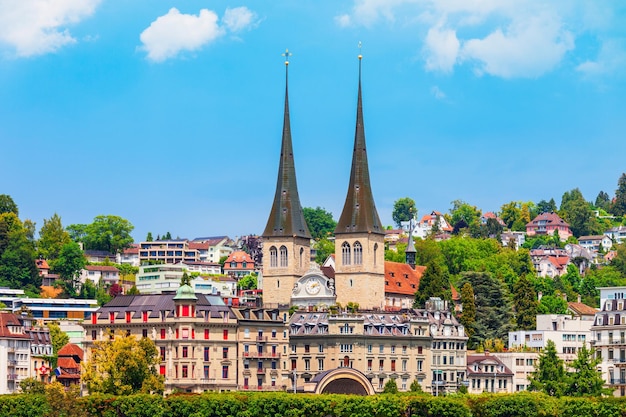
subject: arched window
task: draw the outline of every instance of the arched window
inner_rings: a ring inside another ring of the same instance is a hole
[[[277,255],[277,251],[276,247],[272,246],[269,251],[270,251],[270,267],[276,267],[278,266]]]
[[[351,263],[351,252],[350,245],[346,242],[345,241],[342,245],[342,264],[345,265],[350,265]]]
[[[288,265],[288,258],[287,249],[285,246],[281,246],[280,249],[280,266],[283,267],[287,267]]]
[[[362,263],[362,245],[358,241],[354,243],[353,248],[353,256],[354,264],[357,265],[361,265]]]
[[[343,367],[350,367],[350,360],[348,356],[344,356],[343,363]]]

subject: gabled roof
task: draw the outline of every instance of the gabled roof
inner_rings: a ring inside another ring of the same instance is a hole
[[[210,246],[210,242],[206,241],[207,242],[189,242],[188,246],[190,250],[191,249],[204,250],[208,250],[209,246]]]
[[[418,289],[420,280],[426,270],[426,266],[416,266],[415,271],[409,264],[387,261],[384,262],[385,275],[385,293],[393,293],[413,296]]]
[[[530,222],[525,226],[528,227],[538,226],[540,221],[545,221],[547,225],[556,226],[562,226],[569,227],[569,224],[566,222],[555,213],[553,212],[546,212],[537,216]]]
[[[31,339],[28,334],[24,334],[14,333],[10,331],[8,326],[23,327],[23,325],[20,320],[18,316],[12,313],[0,312],[0,337],[3,338]]]
[[[244,262],[251,263],[253,264],[254,262],[250,255],[247,253],[243,251],[235,251],[231,253],[230,254],[226,260],[224,266],[226,267],[227,264],[234,261],[239,263]]]
[[[45,259],[36,259],[35,264],[36,262],[36,267],[39,269],[50,269],[49,265]]]
[[[115,267],[111,266],[97,265],[86,265],[85,268],[88,271],[93,271],[110,272],[114,272],[119,273],[119,270]]]
[[[577,302],[568,302],[568,309],[570,310],[577,315],[584,316],[595,316],[595,314],[598,310],[583,303]]]
[[[365,233],[384,234],[384,229],[381,223],[375,204],[370,181],[364,127],[363,118],[361,84],[361,56],[359,56],[359,69],[357,111],[355,135],[351,170],[348,190],[343,209],[335,230],[335,235],[349,233]]]
[[[600,241],[607,238],[607,236],[605,235],[592,235],[588,236],[581,236],[578,238],[579,242],[582,240],[600,240]]]
[[[70,343],[68,343],[59,350],[58,353],[59,358],[64,357],[78,357],[81,361],[83,358],[83,351],[78,345]]]
[[[570,261],[569,257],[555,256],[549,256],[547,259],[555,268],[560,270],[566,267],[570,262]]]

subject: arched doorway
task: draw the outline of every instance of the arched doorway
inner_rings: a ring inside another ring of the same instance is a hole
[[[333,370],[327,371],[317,375],[312,382],[317,382],[314,393],[323,394],[327,393],[340,394],[374,395],[375,391],[373,386],[368,378],[361,372],[352,368],[338,368]]]

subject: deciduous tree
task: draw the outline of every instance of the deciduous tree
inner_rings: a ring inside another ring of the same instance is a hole
[[[85,267],[86,261],[83,253],[79,245],[75,242],[69,242],[62,246],[62,247],[57,258],[52,262],[51,267],[54,272],[59,274],[61,283],[65,293],[71,297],[75,297],[79,289],[80,277],[81,270]]]
[[[411,220],[417,213],[416,205],[414,200],[408,197],[397,199],[394,203],[392,214],[392,218],[397,227],[400,227],[402,222]]]
[[[39,293],[39,287],[41,284],[41,279],[35,264],[35,250],[33,242],[28,239],[27,232],[20,220],[14,212],[5,212],[0,215],[0,285],[11,288],[19,288],[32,293]]]
[[[19,216],[19,212],[17,204],[14,201],[9,195],[5,194],[0,194],[0,214],[7,213],[14,213],[17,218]]]
[[[552,340],[548,340],[546,347],[540,355],[534,372],[529,377],[530,384],[528,390],[542,392],[548,395],[559,397],[565,394],[568,384],[568,380],[563,361],[557,355],[555,344]]]
[[[325,262],[328,257],[335,252],[335,243],[327,238],[324,237],[315,242],[316,256],[316,262],[321,265]]]
[[[82,379],[90,393],[99,393],[115,395],[130,395],[136,393],[162,393],[164,389],[164,381],[162,376],[158,374],[156,367],[160,362],[158,351],[153,341],[148,338],[142,338],[138,340],[135,336],[118,333],[110,340],[103,340],[95,341],[91,350],[91,356],[83,368]]]
[[[304,207],[303,212],[304,217],[312,237],[316,239],[326,238],[333,234],[337,223],[333,218],[332,214],[323,208],[319,207],[314,208]]]
[[[69,233],[63,228],[60,216],[56,213],[49,219],[44,219],[44,223],[39,232],[39,239],[37,243],[38,252],[43,258],[51,261],[57,259],[62,247],[71,241]]]
[[[451,298],[449,276],[448,271],[444,268],[436,261],[432,261],[426,265],[426,269],[420,280],[418,291],[415,294],[414,306],[421,308],[425,307],[425,302],[429,300],[430,297],[438,297],[444,300],[450,300]]]

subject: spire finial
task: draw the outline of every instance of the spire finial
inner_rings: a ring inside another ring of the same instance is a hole
[[[293,54],[288,51],[288,49],[286,49],[285,53],[284,53],[281,55],[285,57],[285,65],[288,66],[289,64],[289,57],[293,55]]]
[[[358,43],[359,52],[358,59],[361,60],[362,60],[362,56],[361,52],[362,48],[362,43],[360,40]]]

